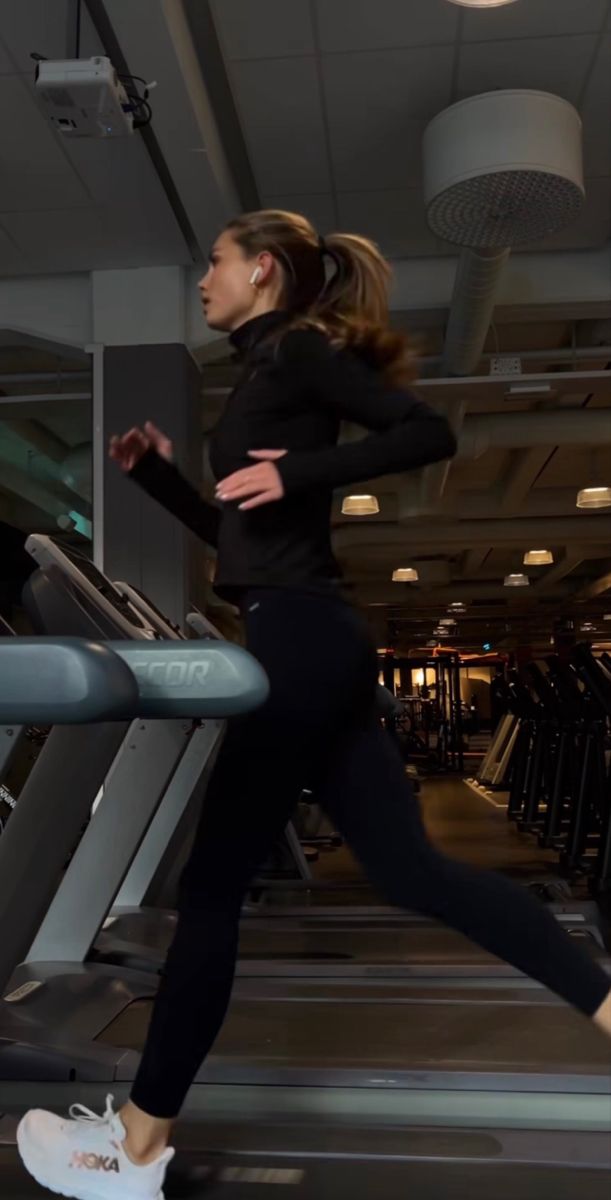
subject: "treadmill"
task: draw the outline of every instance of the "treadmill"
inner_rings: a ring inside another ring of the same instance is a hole
[[[510,1167],[510,1182],[534,1197],[553,1184],[561,1197],[564,1173],[594,1200],[608,1183],[610,1090],[607,1062],[608,1042],[552,997],[479,988],[470,1009],[462,992],[425,981],[416,992],[367,982],[349,991],[336,981],[323,989],[303,985],[279,996],[275,980],[239,980],[228,1024],[189,1098],[182,1136],[192,1149],[196,1188],[217,1179],[228,1197],[253,1196],[252,1184],[292,1185],[302,1197],[330,1195],[330,1188],[348,1188],[360,1197],[375,1185],[391,1198],[417,1183],[420,1195],[483,1196],[483,1181],[502,1193],[500,1172]],[[144,1029],[134,1030],[148,982],[95,965],[44,964],[32,958],[14,977],[0,1007],[0,1024],[6,1039],[0,1050],[0,1108],[16,1111],[34,1104],[62,1105],[66,1097],[98,1106],[111,1081],[119,1094],[133,1076]],[[142,661],[158,666],[163,646],[142,642],[125,660],[138,670],[137,712],[148,717],[147,700],[158,717],[163,698],[143,680]],[[111,978],[120,1017],[92,1037],[97,1001]],[[55,768],[64,785],[82,749],[72,745],[72,755],[55,756]],[[11,1126],[7,1126],[0,1161],[14,1171]],[[54,802],[73,808],[74,793],[58,788]],[[36,813],[21,798],[20,809],[33,830]],[[206,1130],[188,1124],[190,1116],[206,1112]],[[194,643],[185,652],[200,662],[205,650]],[[82,978],[97,984],[85,997],[81,991]],[[60,982],[60,1003],[53,1005],[48,997]],[[127,717],[134,709],[123,708],[117,717]]]
[[[4,724],[0,723],[0,789],[4,778],[9,769],[25,738],[25,726],[17,724],[13,719]],[[4,639],[14,636],[13,631],[6,621],[0,616],[0,638]],[[3,829],[0,822],[0,834]],[[4,798],[0,790],[0,798]]]
[[[169,752],[175,764],[163,766],[155,736],[146,775],[114,779],[117,813],[124,809],[123,796],[147,790],[149,799],[130,806],[130,825],[107,804],[86,833],[44,922],[36,949],[44,957],[89,960],[157,975],[163,966],[177,917],[169,907],[189,848],[196,816],[222,735],[220,724],[210,722],[189,734],[184,728]],[[404,980],[406,988],[426,978],[472,989],[483,978],[490,986],[511,987],[523,994],[540,986],[488,954],[462,936],[428,919],[387,908],[327,910],[321,922],[317,910],[276,908],[246,909],[237,972],[238,978],[341,980],[343,984],[368,980]],[[87,560],[48,537],[34,536],[25,545],[44,572],[59,572],[84,600],[80,605],[54,600],[33,576],[29,584],[31,616],[52,634],[75,632],[110,636],[181,637],[180,633],[145,596],[125,583],[113,584]],[[131,865],[113,902],[99,846],[111,846],[117,837],[132,843],[128,850]],[[80,933],[69,940],[65,932],[76,906],[89,915]],[[219,632],[200,615],[196,627],[205,644],[214,644]],[[575,923],[575,936],[587,936],[593,953],[602,954],[602,947],[589,936],[569,910],[569,920]],[[94,933],[89,914],[97,914]]]

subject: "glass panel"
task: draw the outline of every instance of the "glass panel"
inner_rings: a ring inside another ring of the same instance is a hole
[[[35,565],[23,548],[30,533],[46,533],[61,537],[90,558],[92,554],[92,415],[90,359],[83,352],[66,349],[65,358],[58,349],[52,354],[36,345],[0,345],[0,614],[19,631],[24,627],[20,601],[22,587]],[[10,339],[4,331],[3,342]]]

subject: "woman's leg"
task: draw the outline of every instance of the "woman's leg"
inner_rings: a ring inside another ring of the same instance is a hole
[[[345,740],[316,796],[365,867],[368,877],[394,905],[433,916],[552,990],[611,1033],[610,993],[611,980],[583,948],[570,938],[544,906],[522,888],[500,875],[457,862],[437,851],[428,840],[418,805],[406,776],[402,760],[376,722]]]
[[[279,746],[273,755],[260,743],[256,746],[245,727],[230,730],[222,748],[207,793],[194,846],[180,886],[177,929],[167,958],[139,1070],[130,1096],[134,1106],[153,1117],[168,1119],[176,1116],[195,1075],[218,1035],[228,1008],[234,976],[241,909],[250,882],[285,827],[296,804],[304,782],[302,765],[296,755]]]
[[[265,667],[270,680],[270,698],[260,711],[231,725],[207,793],[194,846],[181,885],[178,924],[153,1012],[149,1033],[131,1098],[122,1116],[129,1133],[125,1149],[139,1162],[155,1157],[167,1142],[170,1127],[201,1064],[219,1032],[227,1010],[234,976],[241,905],[250,881],[286,825],[303,788],[318,777],[332,747],[355,711],[367,710],[374,694],[376,662],[359,620],[348,607],[335,600],[257,592],[247,608],[247,646]]]

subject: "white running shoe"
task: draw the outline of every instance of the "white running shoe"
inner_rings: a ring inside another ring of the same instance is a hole
[[[52,1113],[34,1109],[24,1116],[17,1129],[17,1144],[21,1158],[28,1172],[42,1186],[59,1195],[80,1200],[163,1200],[163,1185],[167,1166],[175,1152],[169,1148],[154,1162],[145,1166],[136,1165],[128,1158],[123,1147],[126,1131],[120,1118],[113,1110],[113,1097],[108,1095],[106,1110],[102,1118],[78,1103],[70,1108],[70,1119],[64,1120]]]

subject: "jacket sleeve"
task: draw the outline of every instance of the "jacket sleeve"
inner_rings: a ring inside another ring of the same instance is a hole
[[[371,430],[370,436],[358,441],[315,450],[290,452],[275,464],[281,476],[287,495],[319,485],[331,488],[397,472],[403,472],[452,457],[456,451],[456,439],[448,421],[407,389],[391,389],[380,375],[349,350],[335,350],[324,335],[314,330],[296,330],[287,334],[279,347],[278,362],[316,402],[329,407],[339,420],[349,420]]]
[[[155,450],[151,449],[146,452],[128,475],[149,495],[205,542],[214,548],[218,546],[218,537],[221,515],[216,507],[203,500],[197,491],[181,474],[175,465],[159,456]]]

